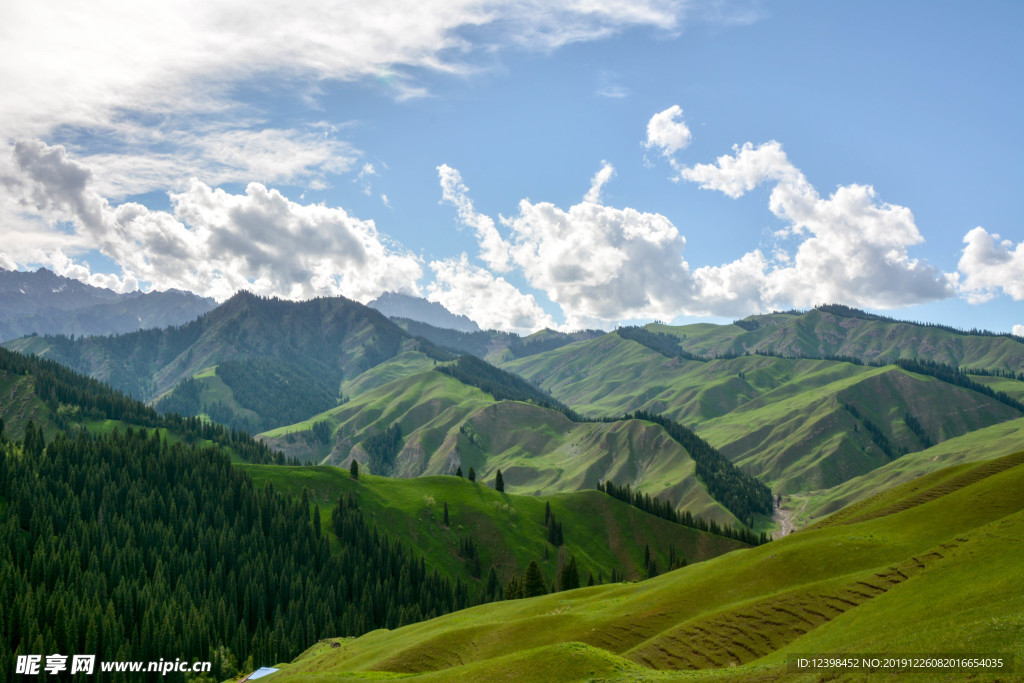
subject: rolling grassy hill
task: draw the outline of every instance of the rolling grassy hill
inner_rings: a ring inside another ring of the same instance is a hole
[[[1024,452],[991,461],[962,464],[903,485],[856,505],[812,528],[761,547],[734,552],[636,584],[605,585],[524,600],[485,605],[395,630],[379,630],[356,639],[321,641],[274,676],[279,680],[332,680],[337,677],[412,674],[422,680],[555,680],[692,678],[698,671],[718,680],[790,680],[787,653],[1004,653],[1020,662],[1024,652],[1024,594],[1019,589],[1024,532]],[[1005,674],[979,676],[977,680],[1007,680]]]
[[[1016,419],[950,439],[928,449],[906,455],[888,464],[828,489],[808,492],[785,502],[784,506],[798,511],[797,526],[802,527],[846,506],[874,495],[878,492],[923,476],[941,468],[963,463],[988,460],[1018,451],[1024,443],[1024,419]]]
[[[831,360],[795,359],[753,355],[705,361],[666,356],[631,339],[611,334],[506,363],[502,366],[539,384],[562,402],[587,415],[613,414],[639,408],[662,413],[688,425],[745,471],[753,472],[772,487],[787,492],[829,487],[882,466],[905,452],[915,452],[935,443],[1022,416],[1020,411],[983,394],[891,366],[876,367]],[[1023,383],[1008,379],[985,377],[996,388]]]
[[[751,316],[735,324],[721,326],[702,324],[677,327],[649,324],[648,329],[678,337],[684,349],[692,353],[709,356],[761,351],[786,356],[819,358],[833,356],[853,357],[868,362],[882,361],[889,364],[897,359],[924,358],[953,366],[1018,371],[1024,366],[1024,340],[1008,335],[961,331],[945,327],[898,321],[843,307],[823,306],[802,313],[781,313]]]
[[[692,514],[736,526],[739,520],[709,494],[705,485],[695,476],[696,466],[689,453],[660,426],[641,420],[622,420],[611,422],[574,422],[556,410],[518,401],[497,401],[483,391],[444,374],[431,370],[385,384],[308,421],[261,434],[262,440],[289,456],[304,459],[311,452],[324,455],[322,462],[343,465],[350,456],[365,464],[369,458],[362,444],[368,438],[397,424],[404,440],[387,473],[405,477],[454,473],[459,466],[466,474],[472,466],[480,479],[491,483],[498,469],[502,470],[507,491],[535,495],[594,488],[600,480],[626,484],[689,510]],[[317,422],[327,423],[332,436],[330,442],[319,441],[313,429]]]
[[[738,541],[702,532],[660,519],[595,490],[542,496],[528,496],[497,492],[486,484],[452,476],[428,476],[411,479],[396,479],[362,474],[354,481],[347,470],[333,467],[289,467],[240,464],[259,487],[271,482],[275,489],[297,498],[305,491],[312,503],[320,507],[326,533],[330,512],[343,494],[354,493],[365,516],[382,531],[423,553],[429,569],[436,566],[443,575],[471,580],[485,579],[492,564],[503,583],[522,573],[531,560],[537,561],[549,585],[554,581],[559,566],[575,555],[584,584],[589,574],[607,581],[614,571],[632,580],[647,576],[643,550],[648,546],[662,569],[667,568],[671,546],[692,564],[744,546]],[[482,575],[473,578],[466,560],[458,556],[459,541],[468,536],[477,544]],[[557,548],[546,541],[545,503],[564,529],[564,546]],[[444,503],[449,508],[449,526],[442,524]]]

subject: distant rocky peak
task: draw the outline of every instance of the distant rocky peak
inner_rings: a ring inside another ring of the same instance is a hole
[[[451,329],[466,332],[475,332],[480,331],[479,326],[466,316],[454,314],[438,303],[429,301],[423,298],[394,292],[386,292],[367,305],[379,311],[390,318],[405,318],[428,324],[438,328]]]

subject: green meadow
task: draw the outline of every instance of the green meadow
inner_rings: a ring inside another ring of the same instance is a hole
[[[355,639],[322,641],[285,667],[276,680],[335,680],[403,674],[426,680],[652,680],[700,677],[731,680],[791,680],[786,657],[791,653],[1004,653],[1024,662],[1024,592],[1020,591],[1020,569],[1024,552],[1024,452],[994,460],[960,465],[891,489],[807,530],[757,548],[738,550],[646,581],[594,587],[528,599],[484,605],[394,630],[379,630]],[[806,680],[863,679],[855,673],[838,676],[809,673]],[[1017,680],[1020,673],[976,675],[971,680]],[[961,680],[959,675],[932,674],[921,680]]]
[[[559,568],[575,556],[582,583],[590,576],[608,581],[613,571],[630,579],[645,577],[644,550],[649,547],[661,569],[667,568],[671,548],[689,562],[698,562],[743,547],[742,543],[668,522],[594,490],[543,496],[531,496],[497,492],[487,484],[452,476],[428,476],[411,479],[386,478],[363,473],[354,481],[348,470],[328,466],[298,467],[240,464],[260,487],[270,484],[279,491],[298,498],[305,491],[311,503],[319,507],[326,533],[333,508],[342,495],[355,495],[366,518],[380,531],[421,552],[429,567],[437,568],[442,574],[473,580],[467,562],[458,556],[459,541],[468,536],[478,547],[483,579],[492,565],[504,584],[513,576],[521,575],[530,561],[537,561],[549,585],[555,580]],[[545,522],[546,504],[564,529],[564,546],[558,547],[548,543]],[[444,504],[448,505],[449,525],[443,525]]]

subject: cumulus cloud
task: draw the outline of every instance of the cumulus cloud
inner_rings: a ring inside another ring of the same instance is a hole
[[[1024,300],[1024,241],[1015,245],[1009,240],[1002,240],[998,234],[991,234],[981,227],[976,227],[967,233],[963,239],[965,247],[958,265],[960,276],[960,290],[970,303],[981,303],[989,300],[1001,293],[1008,295],[1017,301]]]
[[[513,233],[512,258],[531,286],[545,292],[549,299],[560,306],[570,327],[582,327],[623,319],[673,317],[692,300],[693,286],[688,267],[682,256],[685,240],[672,223],[664,216],[630,208],[620,209],[585,201],[564,210],[548,202],[534,203],[524,199],[519,202],[519,215],[502,220]]]
[[[534,203],[526,199],[519,201],[518,215],[501,219],[510,236],[502,244],[510,265],[522,274],[529,286],[544,292],[551,301],[559,305],[568,327],[606,326],[618,320],[651,317],[673,317],[693,304],[693,282],[688,266],[682,256],[685,240],[665,216],[626,208],[607,207],[599,203],[601,189],[614,173],[613,166],[605,162],[592,180],[591,187],[583,201],[565,210],[546,202]],[[454,168],[442,177],[442,193],[447,194],[445,178],[459,178],[459,202],[452,201],[461,213],[472,214],[476,221],[491,226],[471,209],[465,187]],[[489,232],[480,231],[478,235],[486,255]]]
[[[365,302],[385,291],[416,292],[422,269],[417,258],[390,246],[371,221],[354,218],[340,208],[298,204],[259,183],[249,183],[244,194],[232,194],[193,179],[182,192],[171,194],[172,212],[154,211],[134,202],[113,206],[93,188],[91,169],[69,157],[65,148],[36,141],[20,141],[15,144],[15,162],[19,175],[3,179],[6,185],[20,194],[23,202],[54,223],[69,221],[74,225],[78,248],[97,249],[122,267],[116,288],[124,289],[145,281],[157,289],[180,288],[223,300],[242,287],[263,294],[294,298],[339,294]],[[47,260],[66,272],[97,280],[64,259],[63,251],[49,256]]]
[[[464,224],[474,229],[481,248],[481,257],[491,268],[500,272],[505,272],[510,269],[508,246],[499,233],[493,219],[486,215],[476,212],[468,193],[468,189],[463,182],[459,171],[445,164],[437,167],[442,191],[442,200],[451,203],[457,210],[459,220]]]
[[[841,186],[830,197],[822,198],[801,172],[789,161],[779,142],[771,141],[755,148],[750,142],[717,159],[716,163],[681,167],[677,177],[737,198],[765,182],[775,183],[769,198],[769,210],[786,223],[782,233],[802,238],[794,254],[785,253],[770,262],[759,251],[751,252],[730,265],[701,269],[700,282],[719,292],[736,273],[745,273],[747,307],[756,310],[775,305],[808,306],[823,302],[841,302],[860,307],[891,308],[946,298],[954,294],[954,278],[909,255],[908,248],[924,241],[908,208],[878,201],[873,187],[860,185]],[[752,284],[757,282],[759,295],[754,298]],[[735,303],[744,298],[735,290]]]
[[[543,311],[532,295],[525,294],[501,277],[496,277],[486,269],[470,264],[464,252],[459,259],[449,259],[431,262],[430,267],[436,277],[427,287],[428,299],[439,303],[454,313],[467,316],[483,328],[522,333],[529,333],[542,328],[555,328],[556,324],[552,317]]]
[[[801,172],[790,163],[780,143],[774,140],[756,147],[750,142],[733,147],[734,155],[721,155],[714,164],[697,164],[691,167],[681,167],[679,174],[679,178],[698,183],[702,188],[720,191],[732,198],[737,198],[766,181],[771,180],[808,191],[809,185]]]
[[[687,125],[682,119],[683,111],[677,104],[652,116],[647,125],[647,139],[644,147],[651,149],[657,149],[666,157],[671,157],[677,152],[687,147],[692,140],[692,134]]]
[[[1014,325],[1012,329],[1012,334],[1018,337],[1024,338],[1024,325]]]

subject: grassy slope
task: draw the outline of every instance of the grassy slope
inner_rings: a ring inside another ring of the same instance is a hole
[[[1018,380],[998,377],[972,375],[971,380],[987,386],[996,392],[1004,392],[1008,395],[1018,400],[1024,401],[1024,382]]]
[[[424,555],[428,564],[449,575],[470,579],[465,562],[456,556],[460,537],[469,534],[478,545],[484,579],[492,563],[504,583],[514,574],[521,574],[530,560],[537,560],[550,583],[556,576],[560,551],[546,542],[544,519],[545,503],[549,503],[557,520],[563,525],[565,538],[561,561],[575,554],[583,583],[590,572],[608,578],[613,568],[633,579],[642,576],[644,547],[649,544],[661,567],[667,567],[669,544],[690,561],[700,561],[743,546],[738,542],[693,530],[652,516],[594,490],[540,497],[500,493],[485,485],[450,476],[432,476],[401,480],[362,474],[357,482],[350,478],[348,471],[332,467],[294,467],[239,465],[252,476],[259,487],[271,481],[275,488],[297,497],[307,488],[312,502],[319,506],[325,530],[333,507],[343,493],[355,493],[366,516],[382,531],[395,536]],[[442,526],[443,503],[449,506],[449,527]],[[544,561],[546,545],[550,559]]]
[[[833,486],[888,463],[890,459],[873,443],[867,430],[842,406],[854,403],[863,417],[880,427],[894,447],[916,452],[922,444],[904,423],[904,414],[911,412],[936,442],[1020,416],[1019,412],[982,395],[890,366],[870,367],[831,361],[785,359],[755,355],[707,362],[671,360],[635,342],[610,335],[508,363],[504,367],[540,384],[557,398],[586,414],[616,414],[640,408],[661,412],[696,429],[698,433],[744,469],[755,472],[763,481],[786,492]],[[726,334],[713,325],[698,325],[686,338]],[[743,333],[737,326],[724,326]]]
[[[4,434],[8,439],[19,440],[23,438],[25,425],[30,419],[37,425],[42,425],[48,440],[56,433],[56,426],[46,405],[35,395],[33,377],[26,375],[19,375],[0,370],[0,414],[4,421]]]
[[[884,466],[826,490],[811,492],[796,499],[796,505],[802,511],[797,520],[797,526],[802,526],[853,503],[871,496],[880,491],[925,475],[938,469],[965,462],[974,462],[1003,456],[1018,451],[1024,443],[1024,418],[1002,423],[954,438],[925,450],[906,455]]]
[[[526,600],[486,605],[392,631],[376,631],[332,648],[328,642],[312,648],[282,672],[278,680],[330,680],[347,672],[425,672],[425,680],[487,679],[582,680],[598,675],[631,679],[690,667],[727,669],[716,673],[730,679],[790,679],[784,660],[790,652],[904,653],[999,652],[1024,656],[1024,593],[1019,592],[1019,571],[1024,542],[1024,452],[996,461],[962,466],[898,488],[862,506],[859,517],[804,531],[759,548],[735,552],[638,584],[602,586]]]
[[[698,432],[741,467],[758,473],[761,480],[784,491],[796,491],[834,486],[890,462],[888,457],[874,444],[862,422],[842,407],[848,403],[857,406],[862,418],[880,427],[895,448],[904,447],[913,453],[922,446],[903,421],[907,411],[915,416],[935,442],[1020,417],[1019,412],[980,394],[892,367],[872,368],[854,378],[843,379],[824,386],[794,391],[773,391],[724,416],[704,423]]]
[[[742,353],[747,350],[769,349],[782,355],[803,356],[841,355],[867,359],[924,358],[955,366],[1019,371],[1024,364],[1024,344],[1008,337],[957,334],[941,329],[907,324],[864,320],[837,316],[823,311],[812,310],[800,316],[777,314],[751,317],[761,324],[761,328],[749,332],[734,325],[715,326],[703,324],[677,327],[658,325],[647,326],[652,330],[684,337],[682,344],[689,352],[701,354]]]
[[[344,396],[357,396],[383,385],[403,377],[423,372],[434,366],[435,362],[420,351],[406,351],[385,362],[370,369],[350,380],[346,380],[342,383],[341,391]]]
[[[291,456],[290,448],[303,444],[315,446],[310,431],[317,420],[327,420],[334,434],[334,448],[323,463],[343,465],[350,455],[364,462],[361,440],[394,424],[400,425],[405,443],[396,460],[395,475],[407,477],[453,473],[459,465],[466,474],[473,467],[480,480],[490,482],[501,468],[508,492],[543,494],[594,488],[599,480],[612,480],[673,501],[698,515],[736,526],[737,520],[709,495],[704,485],[695,476],[695,464],[685,449],[669,437],[660,426],[635,420],[606,423],[574,423],[558,412],[519,402],[493,400],[490,395],[441,373],[428,371],[388,383],[308,421],[265,433],[262,437]]]

